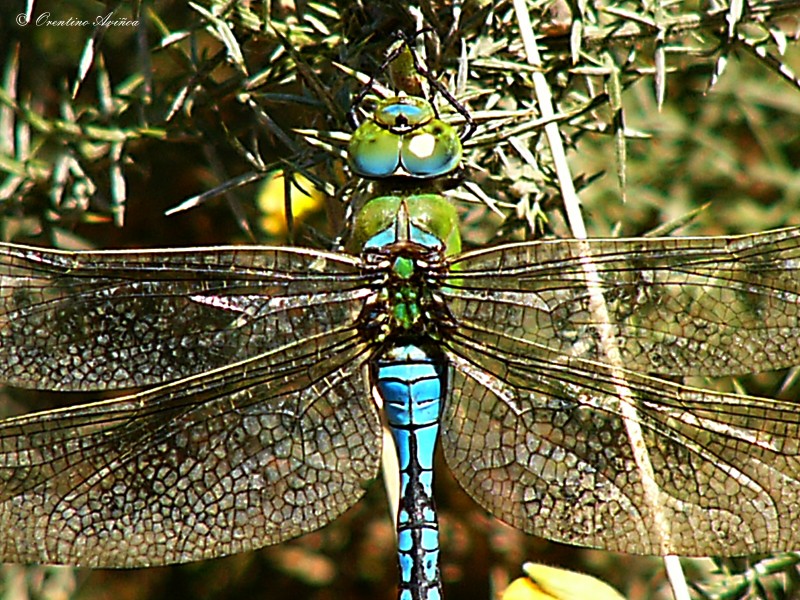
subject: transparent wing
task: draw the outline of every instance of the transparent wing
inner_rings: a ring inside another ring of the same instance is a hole
[[[796,517],[800,508],[800,412],[796,403],[699,390],[557,352],[529,341],[505,338],[499,344],[496,335],[460,327],[445,341],[452,367],[450,393],[443,412],[442,445],[447,462],[460,484],[488,511],[522,531],[563,542],[629,553],[695,555],[738,555],[797,549],[800,545]]]
[[[517,244],[467,254],[453,259],[443,294],[457,325],[481,331],[489,344],[504,344],[506,339],[524,339],[556,352],[603,362],[606,356],[599,346],[598,320],[591,310],[586,283],[585,256],[591,256],[608,308],[612,333],[617,339],[625,366],[633,370],[668,375],[733,375],[771,370],[800,364],[800,227],[752,235],[730,237],[573,240]]]
[[[98,252],[62,252],[0,243],[0,381],[14,386],[61,391],[120,389],[159,384],[211,370],[290,344],[311,339],[334,326],[353,323],[368,292],[356,258],[310,250],[264,247],[225,247],[165,250]]]
[[[334,519],[361,497],[366,483],[376,476],[380,452],[380,423],[361,372],[367,353],[352,330],[340,330],[318,336],[313,345],[297,341],[237,363],[138,394],[113,400],[0,421],[0,530],[0,561],[56,563],[96,567],[136,567],[191,561],[246,551],[312,531]]]
[[[0,244],[0,381],[11,385],[54,390],[99,390],[149,386],[149,390],[122,398],[0,421],[0,529],[0,560],[108,567],[145,566],[211,558],[278,542],[325,525],[357,501],[367,481],[376,476],[380,449],[380,424],[362,373],[370,352],[355,326],[369,289],[357,258],[311,251],[265,247],[71,253]]]

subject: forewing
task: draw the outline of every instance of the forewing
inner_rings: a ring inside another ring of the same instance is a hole
[[[96,567],[139,567],[205,559],[255,549],[317,529],[337,517],[361,497],[365,484],[376,476],[380,452],[380,423],[361,372],[368,351],[351,330],[320,335],[310,353],[308,343],[292,344],[216,370],[141,393],[98,403],[0,421],[0,557],[0,561],[54,563]]]
[[[501,348],[484,345],[484,335],[469,331],[456,333],[446,343],[452,368],[450,393],[444,408],[442,442],[445,458],[460,484],[484,507],[499,518],[528,533],[568,543],[629,553],[696,555],[736,555],[796,549],[800,544],[796,520],[800,510],[800,412],[794,403],[698,390],[559,353],[527,342],[508,342]]]
[[[264,247],[224,247],[165,250],[93,252],[62,252],[0,243],[0,381],[14,386],[59,391],[120,389],[164,383],[210,370],[319,335],[333,326],[353,324],[368,292],[355,257],[300,249]]]
[[[635,371],[672,375],[733,375],[771,370],[800,364],[800,227],[758,234],[732,237],[565,240],[517,244],[466,254],[453,260],[442,292],[456,325],[482,330],[490,343],[503,345],[506,338],[526,340],[570,356],[606,361],[599,332],[604,323],[592,309],[587,284],[587,268],[594,269],[607,306],[611,332],[616,338],[624,365]]]

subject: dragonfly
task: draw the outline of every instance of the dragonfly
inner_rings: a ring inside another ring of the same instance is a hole
[[[800,413],[795,402],[700,389],[675,381],[686,376],[733,376],[800,365],[800,227],[736,236],[542,240],[461,252],[458,212],[443,195],[411,189],[369,200],[356,215],[350,242],[342,251],[266,246],[71,252],[0,243],[0,383],[10,386],[64,392],[136,391],[109,399],[0,420],[0,561],[104,567],[143,567],[201,560],[261,548],[322,528],[356,503],[379,472],[384,420],[391,429],[399,457],[401,492],[397,521],[400,600],[442,599],[437,522],[432,486],[434,449],[438,446],[458,484],[490,514],[527,533],[567,543],[628,553],[726,556],[790,550],[800,546],[800,530],[793,525],[800,508]],[[368,176],[438,177],[459,164],[460,140],[424,99],[400,96],[384,101],[350,143],[351,167]]]

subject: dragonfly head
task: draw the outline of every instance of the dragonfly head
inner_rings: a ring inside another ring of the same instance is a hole
[[[355,174],[370,179],[400,178],[429,179],[443,176],[455,170],[460,164],[463,150],[458,133],[453,127],[438,118],[431,104],[422,98],[402,96],[380,101],[371,119],[361,124],[352,135],[348,149],[349,164]]]

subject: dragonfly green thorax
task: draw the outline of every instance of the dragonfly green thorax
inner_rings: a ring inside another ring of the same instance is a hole
[[[457,132],[454,128],[438,118],[431,104],[422,98],[403,96],[380,101],[371,118],[360,125],[352,136],[348,150],[350,166],[355,174],[370,179],[379,179],[397,176],[424,179],[434,178],[450,173],[459,165],[462,154],[461,142]]]
[[[443,270],[446,257],[459,254],[461,245],[456,210],[446,198],[434,193],[403,196],[386,196],[373,199],[362,208],[355,220],[352,249],[363,256],[368,263],[373,264],[385,275],[386,279],[376,299],[382,308],[370,307],[370,314],[377,312],[390,318],[384,321],[379,335],[382,339],[398,331],[404,335],[413,330],[417,334],[430,334],[429,328],[420,320],[432,314],[439,314],[429,280],[430,274]]]
[[[403,240],[412,241],[430,247],[440,246],[443,254],[447,256],[458,254],[461,250],[461,240],[457,213],[453,205],[443,196],[436,194],[413,194],[405,195],[384,196],[372,199],[360,210],[355,220],[349,249],[356,254],[366,249],[384,247]]]

